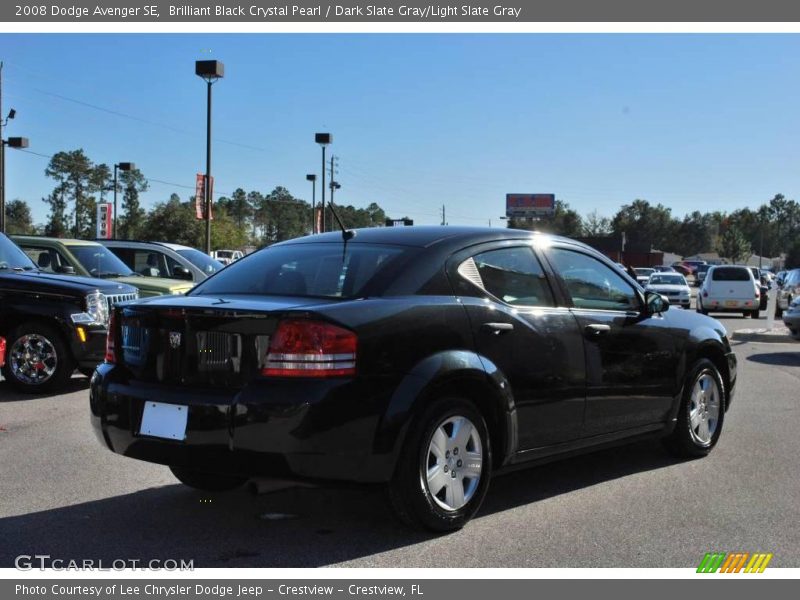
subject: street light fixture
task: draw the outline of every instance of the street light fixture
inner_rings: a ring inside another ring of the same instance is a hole
[[[312,234],[316,233],[316,225],[315,202],[315,196],[316,178],[316,174],[306,174],[306,180],[312,182],[312,217],[311,230]]]
[[[6,229],[6,215],[5,192],[5,146],[13,148],[21,149],[29,147],[29,142],[28,138],[22,137],[11,137],[4,141],[0,135],[0,232],[5,233]],[[13,115],[10,113],[8,118],[13,118]]]
[[[325,210],[325,158],[326,146],[332,142],[332,135],[329,133],[315,133],[315,142],[321,145],[322,149],[322,172],[321,189],[322,195],[321,200],[322,224],[322,232],[325,232],[326,227]]]
[[[331,194],[330,201],[330,206],[333,207],[334,199],[334,194],[335,190],[340,189],[341,185],[337,182],[332,180],[330,183],[330,190]]]
[[[207,82],[207,129],[206,152],[206,170],[204,178],[204,187],[205,247],[206,254],[211,255],[211,209],[212,201],[210,185],[211,169],[211,124],[212,84],[224,77],[224,66],[222,62],[213,60],[205,60],[195,62],[195,74]]]
[[[134,163],[128,162],[114,163],[114,182],[113,186],[114,202],[114,208],[112,226],[112,239],[116,239],[117,208],[118,170],[127,171],[132,171],[136,168]]]

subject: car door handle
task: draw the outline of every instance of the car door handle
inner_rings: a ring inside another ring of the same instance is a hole
[[[513,324],[509,323],[499,323],[491,322],[489,323],[485,323],[481,326],[483,330],[488,331],[496,335],[503,334],[501,333],[512,331],[514,328]]]
[[[585,335],[588,337],[594,337],[606,334],[611,331],[611,326],[604,324],[589,324],[584,329]]]

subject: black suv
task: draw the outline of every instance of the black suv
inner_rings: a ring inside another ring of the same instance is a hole
[[[103,361],[109,311],[116,303],[138,298],[138,290],[128,285],[95,279],[42,273],[25,253],[3,234],[0,235],[0,335],[7,340],[6,362],[2,375],[17,389],[28,392],[52,391],[62,387],[76,369],[85,374],[91,374],[97,364]]]

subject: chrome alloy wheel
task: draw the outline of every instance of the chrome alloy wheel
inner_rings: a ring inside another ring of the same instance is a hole
[[[9,352],[9,365],[14,377],[25,384],[39,385],[48,381],[54,374],[58,366],[58,357],[54,346],[50,340],[39,334],[27,334],[18,338],[13,344]]]
[[[465,506],[473,497],[478,487],[483,467],[483,450],[479,431],[471,421],[465,417],[456,415],[446,419],[435,428],[430,440],[425,460],[425,483],[430,494],[438,506],[447,511],[456,511]]]
[[[689,409],[689,425],[691,438],[698,444],[705,446],[710,444],[718,425],[721,406],[721,396],[718,384],[714,377],[704,370],[695,381],[691,395]]]

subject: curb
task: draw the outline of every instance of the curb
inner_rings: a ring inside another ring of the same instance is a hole
[[[734,331],[730,333],[730,339],[744,342],[777,343],[792,344],[798,342],[790,336],[788,328],[782,328],[780,329],[767,330],[765,329],[746,329]]]

